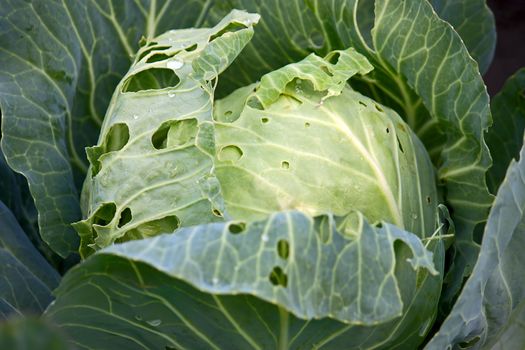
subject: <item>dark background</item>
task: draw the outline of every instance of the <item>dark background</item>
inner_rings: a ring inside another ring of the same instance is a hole
[[[506,79],[520,68],[525,66],[525,0],[488,0],[487,3],[493,12],[496,20],[497,39],[496,50],[493,62],[484,77],[490,95],[493,96],[500,90]]]

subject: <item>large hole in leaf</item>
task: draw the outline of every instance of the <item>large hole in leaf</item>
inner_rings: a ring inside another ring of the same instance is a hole
[[[287,287],[287,284],[288,280],[287,276],[281,268],[281,267],[277,266],[273,268],[273,269],[269,276],[270,281],[274,286],[278,286]]]
[[[93,224],[97,225],[104,226],[108,225],[113,219],[115,217],[116,211],[116,207],[115,203],[104,203],[98,208],[93,217]]]
[[[117,242],[122,242],[132,240],[141,239],[147,237],[152,237],[160,234],[169,233],[173,233],[176,229],[180,227],[180,222],[179,218],[175,215],[171,215],[158,219],[152,220],[141,224],[135,228],[130,230],[126,232],[125,236],[117,240]]]
[[[153,134],[151,140],[153,147],[160,150],[165,148],[181,146],[190,143],[194,141],[198,131],[198,120],[192,117],[191,119],[175,120],[168,121],[162,124]]]
[[[119,221],[118,226],[120,228],[127,224],[128,223],[132,220],[132,213],[130,208],[126,208],[121,212]]]
[[[170,55],[162,53],[158,53],[151,56],[147,59],[146,63],[151,63],[165,60],[170,58],[174,55]]]
[[[162,89],[170,87],[174,87],[178,85],[181,79],[170,69],[164,68],[151,68],[135,74],[128,78],[123,85],[122,92],[136,92],[144,90],[158,89]]]
[[[129,140],[129,127],[124,123],[119,123],[112,125],[106,137],[105,144],[106,152],[118,151],[122,149],[126,145]]]
[[[155,46],[159,44],[155,42],[151,42],[147,47],[140,55],[139,57],[139,61],[154,51],[160,51],[164,50],[169,49],[172,47],[170,46]]]
[[[327,56],[328,61],[332,64],[335,65],[337,64],[340,57],[340,53],[338,52],[333,52]]]
[[[185,49],[185,51],[190,52],[196,50],[198,46],[197,44],[193,44],[193,45]]]
[[[175,215],[171,215],[165,217],[147,222],[142,224],[138,226],[135,230],[139,231],[142,237],[147,236],[153,236],[162,233],[171,233],[177,229],[180,225],[180,219]]]
[[[104,154],[110,152],[119,151],[128,143],[130,135],[128,126],[124,123],[118,123],[111,126],[109,130],[106,134],[102,145],[93,147],[87,149],[87,154],[90,161],[92,165],[92,175],[94,176],[98,174],[101,168],[100,157]]]
[[[235,32],[247,28],[246,26],[240,23],[230,23],[224,28],[215,34],[213,34],[210,38],[210,42],[225,34],[229,32]]]

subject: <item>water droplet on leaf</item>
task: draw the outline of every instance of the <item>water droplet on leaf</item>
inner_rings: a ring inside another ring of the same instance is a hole
[[[246,19],[248,20],[244,20],[242,23],[246,26],[249,26],[256,23],[256,21],[250,19]]]
[[[147,323],[154,327],[156,327],[160,325],[161,325],[162,321],[158,319],[154,319],[156,320],[151,320],[147,321]]]
[[[170,69],[176,70],[182,68],[184,64],[184,62],[178,59],[174,59],[167,62],[167,67]]]

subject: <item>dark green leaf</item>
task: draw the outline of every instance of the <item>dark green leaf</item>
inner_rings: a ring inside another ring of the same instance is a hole
[[[481,73],[484,74],[488,69],[493,58],[496,44],[496,32],[494,16],[489,8],[486,4],[486,0],[429,0],[438,15],[453,26],[460,36],[468,49],[470,54],[477,62]]]
[[[60,277],[34,247],[20,227],[11,212],[0,202],[0,309],[1,317],[6,318],[12,314],[41,314],[52,300],[51,292],[58,284]]]
[[[17,174],[10,169],[0,148],[0,201],[4,203],[14,216],[35,247],[50,261],[54,263],[58,263],[60,259],[41,238],[38,230],[37,213],[32,196],[27,185],[27,181],[22,175]]]
[[[504,177],[511,160],[517,158],[523,143],[523,135],[525,128],[525,68],[521,68],[511,77],[507,81],[500,92],[494,97],[491,103],[491,108],[493,116],[494,124],[489,130],[486,138],[487,144],[494,158],[494,163],[487,174],[487,179],[491,193],[496,193]]]
[[[525,275],[522,270],[525,265],[525,257],[523,250],[525,243],[525,147],[521,149],[519,162],[512,161],[505,178],[499,190],[487,221],[479,258],[454,307],[439,331],[425,348],[439,350],[451,347],[495,349],[521,349],[525,347],[524,329],[525,309]]]
[[[490,155],[483,140],[483,135],[491,121],[488,95],[476,65],[463,45],[460,38],[449,25],[436,17],[430,5],[426,2],[412,0],[403,2],[381,1],[377,9],[376,24],[374,31],[375,46],[381,56],[407,78],[408,83],[417,93],[430,113],[431,118],[416,131],[425,143],[425,137],[422,131],[426,126],[427,131],[443,132],[447,139],[439,146],[440,152],[438,178],[445,186],[445,201],[452,209],[452,217],[456,226],[456,256],[447,278],[448,286],[443,299],[452,299],[459,289],[464,276],[468,276],[476,260],[479,248],[474,241],[473,234],[475,227],[486,220],[487,213],[492,201],[485,182],[485,174],[491,163]],[[431,127],[435,122],[438,127]]]

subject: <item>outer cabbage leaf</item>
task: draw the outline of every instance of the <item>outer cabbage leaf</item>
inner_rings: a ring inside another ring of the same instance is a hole
[[[26,177],[38,211],[40,234],[53,250],[63,256],[78,248],[78,237],[69,224],[81,218],[78,202],[78,192],[88,167],[83,148],[96,143],[102,120],[116,85],[128,69],[142,35],[151,38],[169,29],[200,26],[210,5],[203,0],[174,0],[161,3],[156,1],[82,1],[38,0],[29,2],[9,0],[1,0],[0,5],[0,17],[2,21],[0,33],[0,106],[2,114],[2,148],[11,167]]]
[[[258,15],[237,11],[233,11],[212,29],[193,29],[170,31],[155,38],[138,52],[136,60],[117,88],[104,121],[99,142],[96,146],[86,149],[91,164],[82,198],[86,219],[74,225],[81,238],[81,254],[86,257],[96,249],[107,246],[114,242],[147,237],[163,232],[169,232],[181,227],[222,220],[223,207],[219,184],[213,172],[214,138],[212,115],[214,79],[225,69],[253,36],[252,26],[258,21]],[[235,25],[238,30],[233,32],[227,29]]]
[[[355,89],[396,110],[405,120],[425,145],[435,166],[446,204],[450,207],[457,234],[455,242],[453,262],[446,281],[447,287],[443,297],[445,306],[450,304],[474,266],[480,248],[474,239],[474,230],[484,224],[493,199],[486,186],[485,173],[492,163],[483,136],[491,122],[488,96],[476,63],[471,57],[461,38],[448,23],[440,19],[430,4],[424,0],[375,0],[375,18],[371,21],[371,7],[357,0],[335,0],[328,3],[320,0],[310,0],[304,7],[302,1],[264,1],[232,0],[226,4],[212,8],[211,17],[218,16],[230,6],[236,6],[260,13],[262,20],[252,42],[231,68],[223,76],[222,94],[257,80],[261,74],[306,57],[312,50],[322,56],[332,50],[353,47],[367,58],[374,67],[373,71],[365,77],[356,77],[352,83]]]
[[[34,246],[46,257],[46,259],[54,264],[59,262],[60,258],[56,255],[42,239],[38,230],[38,214],[35,207],[34,202],[27,185],[27,180],[21,175],[16,173],[8,166],[2,151],[0,150],[0,201],[4,203],[7,208],[12,212],[22,229],[29,238]]]
[[[348,87],[346,81],[356,73],[367,74],[372,68],[365,57],[351,49],[329,53],[324,59],[313,54],[303,60],[264,75],[260,83],[240,89],[224,99],[217,101],[215,110],[217,150],[216,170],[228,212],[233,218],[251,220],[264,217],[272,212],[297,209],[316,216],[327,212],[342,215],[351,210],[359,210],[372,222],[387,221],[423,237],[433,234],[438,199],[433,168],[424,147],[407,125],[396,113]]]
[[[443,132],[447,139],[440,147],[440,155],[438,164],[438,180],[444,184],[445,201],[452,209],[452,217],[456,227],[455,256],[446,280],[448,285],[443,296],[445,303],[450,302],[459,289],[464,277],[469,275],[478,255],[479,247],[474,241],[473,233],[477,225],[485,221],[492,199],[488,191],[485,180],[485,174],[492,162],[483,138],[485,132],[491,121],[487,92],[476,66],[463,45],[460,38],[447,24],[436,17],[427,3],[420,1],[406,1],[401,6],[391,1],[386,1],[377,7],[376,25],[374,29],[375,46],[382,57],[406,77],[408,84],[419,94],[431,117],[419,131],[426,127],[426,132]],[[427,126],[436,123],[438,127]],[[426,137],[422,136],[423,143]]]
[[[443,19],[452,25],[461,37],[471,56],[475,59],[478,64],[480,72],[483,74],[487,71],[493,58],[496,45],[496,32],[494,15],[486,3],[486,0],[429,0],[438,15]]]
[[[525,244],[525,146],[520,153],[519,162],[512,161],[505,178],[498,192],[487,223],[479,257],[472,274],[466,283],[451,312],[437,333],[426,347],[426,349],[477,348],[500,348],[519,349],[525,347],[525,340],[523,336],[525,311],[525,275],[521,267],[525,265],[525,256],[522,251]]]
[[[380,227],[370,226],[361,214],[355,212],[346,217],[321,216],[314,219],[300,212],[276,213],[264,221],[249,223],[238,222],[216,223],[181,229],[172,234],[114,245],[100,251],[69,272],[56,292],[57,299],[47,312],[47,317],[64,329],[73,340],[85,347],[103,348],[126,347],[197,349],[266,349],[339,348],[404,345],[412,348],[423,339],[433,320],[441,283],[441,276],[432,276],[443,269],[443,249],[439,240],[430,239],[423,245],[418,237],[384,222]],[[433,258],[428,249],[435,250],[438,254]],[[420,324],[421,328],[414,330],[414,324]],[[413,298],[421,293],[423,298]]]
[[[0,319],[6,319],[12,315],[29,314],[41,314],[53,299],[51,292],[58,284],[60,278],[58,274],[35,248],[31,243],[8,208],[0,200],[0,274],[1,278],[0,289]]]
[[[491,100],[491,108],[494,119],[494,124],[489,130],[487,136],[487,144],[492,153],[497,155],[494,159],[494,163],[487,174],[487,181],[492,192],[496,193],[504,177],[511,160],[517,158],[523,143],[523,135],[525,128],[525,68],[522,68],[509,78],[499,93]]]

